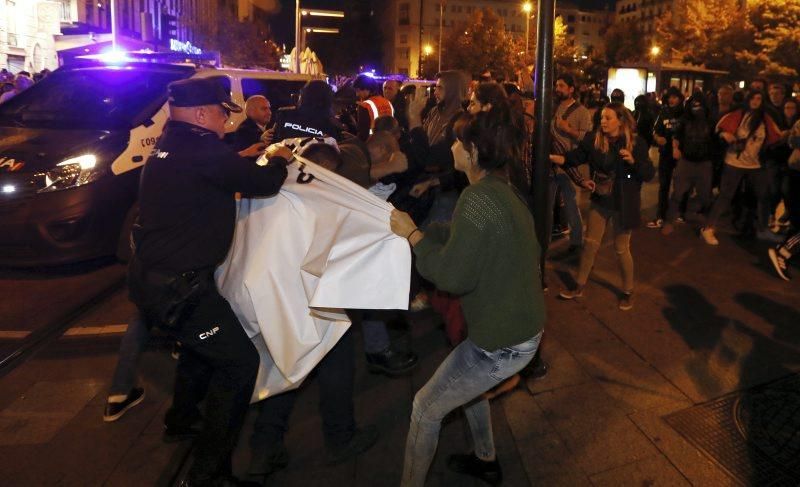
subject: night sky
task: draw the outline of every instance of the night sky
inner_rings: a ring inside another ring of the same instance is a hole
[[[293,19],[295,4],[295,0],[279,0],[282,6],[281,11],[273,16],[270,23],[272,27],[274,36],[278,44],[286,43],[289,48],[294,42],[294,19]],[[324,9],[341,10],[344,4],[344,0],[301,0],[301,6],[304,8],[317,8]],[[580,7],[592,9],[601,9],[608,5],[613,6],[616,0],[569,0],[571,3],[576,4]],[[382,0],[372,0],[373,4],[377,6]]]

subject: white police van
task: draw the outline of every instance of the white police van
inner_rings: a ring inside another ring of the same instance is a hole
[[[0,266],[56,265],[115,254],[124,261],[129,254],[128,237],[137,212],[138,181],[141,168],[156,143],[168,116],[167,85],[172,81],[192,77],[218,77],[230,91],[235,102],[241,106],[248,97],[259,94],[269,98],[273,109],[293,104],[298,92],[312,76],[282,72],[211,68],[172,64],[139,56],[114,59],[111,64],[100,60],[86,60],[60,68],[43,80],[0,106]],[[245,114],[232,114],[225,131],[232,132],[244,120]]]

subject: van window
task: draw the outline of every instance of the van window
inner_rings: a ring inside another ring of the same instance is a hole
[[[266,97],[270,102],[273,112],[279,108],[296,105],[297,96],[307,81],[298,80],[262,79],[254,78],[242,78],[242,93],[245,100],[254,95],[261,95]]]
[[[117,129],[128,130],[140,124],[155,114],[167,99],[167,86],[170,82],[187,77],[192,73],[192,69],[154,69],[123,67],[98,66],[78,69],[59,70],[0,106],[0,125],[20,127],[106,130]]]

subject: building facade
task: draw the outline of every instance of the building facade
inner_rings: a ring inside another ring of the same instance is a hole
[[[386,71],[415,77],[419,75],[421,63],[438,61],[440,36],[443,40],[455,30],[466,26],[475,12],[482,9],[491,9],[504,21],[506,32],[523,38],[527,30],[535,31],[535,9],[530,15],[523,11],[523,2],[518,0],[416,0],[384,0],[380,15],[384,37],[384,67]],[[588,52],[591,47],[597,52],[604,50],[603,33],[612,20],[614,13],[607,11],[592,11],[581,9],[567,3],[557,2],[556,13],[562,16],[567,27],[569,41],[580,47],[582,52]]]
[[[244,0],[62,0],[51,1],[31,0],[0,0],[0,67],[15,72],[22,70],[37,72],[45,68],[53,69],[79,55],[100,53],[116,45],[119,50],[150,49],[156,51],[179,50],[192,52],[199,32],[205,32],[216,27],[218,13],[222,9],[228,9],[242,20],[254,17],[253,4]],[[112,14],[115,20],[115,36],[112,42]]]

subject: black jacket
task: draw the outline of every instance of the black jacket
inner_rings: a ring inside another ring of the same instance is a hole
[[[636,228],[640,225],[641,199],[641,183],[651,180],[656,172],[649,157],[647,144],[641,137],[636,136],[632,151],[635,163],[631,165],[624,161],[619,155],[619,151],[626,144],[622,136],[611,144],[608,153],[604,153],[594,147],[595,133],[588,133],[575,149],[566,154],[564,168],[576,167],[581,164],[589,164],[593,179],[598,172],[600,176],[612,177],[613,181],[612,191],[607,195],[592,194],[591,199],[593,203],[606,209],[619,212],[621,227],[625,230]]]
[[[231,145],[235,152],[239,152],[261,141],[261,137],[263,132],[256,123],[256,122],[249,118],[246,118],[239,126],[232,136],[232,140]]]
[[[259,166],[248,160],[240,157],[214,133],[203,128],[182,122],[171,121],[166,124],[164,131],[142,171],[139,196],[139,216],[133,231],[136,257],[146,268],[178,272],[212,268],[224,259],[231,244],[235,222],[235,192],[257,196],[271,196],[278,192],[287,175],[286,161],[278,157],[272,158],[266,166]]]

